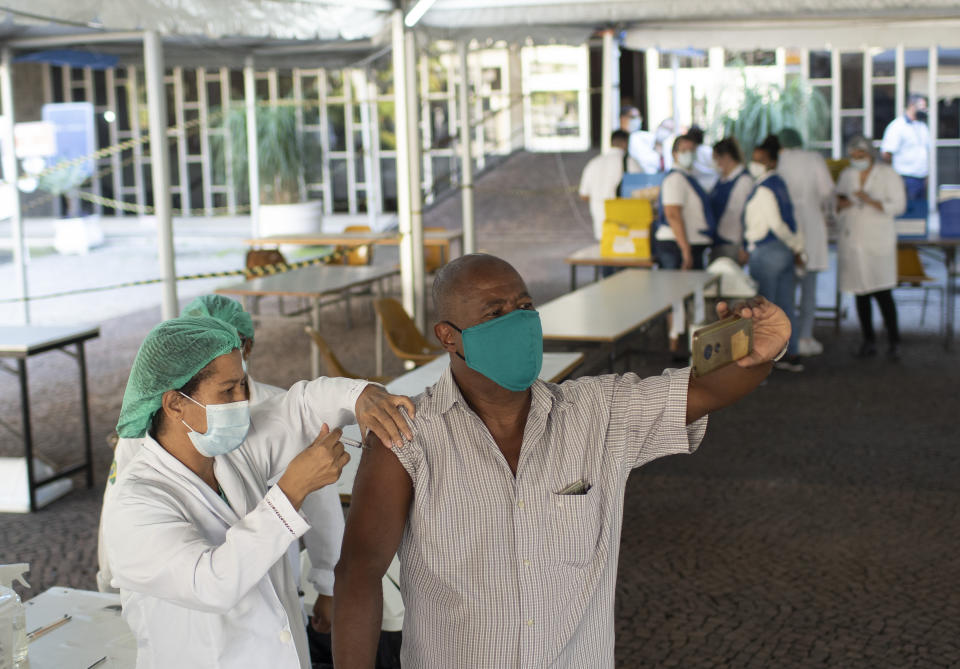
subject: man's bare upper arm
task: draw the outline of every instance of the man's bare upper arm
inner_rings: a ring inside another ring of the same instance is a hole
[[[402,538],[413,493],[412,480],[395,455],[387,449],[371,434],[368,438],[369,447],[364,449],[355,480],[347,519],[340,561],[355,565],[361,563],[384,574],[398,548]]]

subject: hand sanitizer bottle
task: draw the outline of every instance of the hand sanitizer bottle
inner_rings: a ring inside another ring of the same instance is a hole
[[[27,661],[28,648],[26,634],[25,611],[20,598],[11,586],[16,579],[25,587],[30,587],[22,575],[29,571],[29,564],[21,564],[0,565],[0,669],[20,669],[28,666]]]

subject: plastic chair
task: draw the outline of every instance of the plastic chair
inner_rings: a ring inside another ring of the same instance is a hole
[[[384,384],[389,383],[394,378],[383,376],[362,376],[354,373],[346,369],[336,356],[322,335],[311,327],[306,325],[305,331],[311,338],[319,353],[326,367],[329,376],[353,379],[362,379]]]
[[[245,265],[247,269],[252,269],[263,266],[279,264],[286,264],[287,261],[283,254],[277,249],[252,249],[247,252],[245,259]],[[250,299],[251,314],[259,315],[259,303],[262,298],[259,296],[255,296]],[[286,315],[283,297],[278,297],[279,311],[281,315]],[[245,277],[248,281],[257,278],[256,274]]]
[[[373,257],[373,244],[365,244],[358,246],[338,246],[337,250],[342,252],[344,256],[342,264],[354,266],[361,266],[371,264]],[[353,226],[348,226],[344,229],[344,233],[351,233],[355,232],[370,233],[371,227],[364,225],[355,225]]]
[[[399,359],[412,362],[418,366],[422,365],[436,358],[444,352],[442,348],[430,344],[423,335],[398,301],[392,298],[381,298],[374,301],[374,308],[381,321],[386,339],[391,350]]]
[[[447,256],[449,252],[449,245],[439,246],[424,246],[424,264],[426,273],[433,273],[445,265],[450,260]],[[425,227],[423,232],[443,232],[447,228],[439,227]]]
[[[923,327],[930,290],[940,292],[941,313],[940,318],[940,328],[943,327],[944,287],[939,285],[928,285],[936,280],[927,274],[919,255],[918,248],[910,246],[899,246],[897,256],[898,288],[917,288],[923,290],[922,308],[920,323]]]

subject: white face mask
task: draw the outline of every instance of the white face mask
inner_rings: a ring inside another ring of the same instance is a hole
[[[856,160],[851,160],[850,163],[852,167],[856,170],[861,172],[869,169],[871,165],[871,161],[868,159],[860,159]]]
[[[676,161],[679,166],[684,169],[688,169],[693,166],[694,161],[694,157],[693,153],[689,151],[685,151],[677,154]]]
[[[230,403],[213,405],[204,405],[183,393],[179,394],[198,405],[205,408],[207,429],[205,433],[198,433],[184,421],[180,421],[190,430],[188,436],[198,452],[207,457],[215,457],[229,452],[239,447],[243,442],[249,430],[250,423],[249,400],[244,400]]]
[[[641,119],[637,117],[631,117],[628,122],[627,132],[632,133],[639,131],[641,127]]]
[[[755,161],[751,161],[749,164],[748,169],[751,175],[756,179],[760,178],[766,174],[767,170],[766,166],[759,162]]]

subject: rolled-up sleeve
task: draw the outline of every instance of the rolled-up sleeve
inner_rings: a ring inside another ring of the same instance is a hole
[[[623,436],[626,440],[625,465],[631,469],[641,466],[657,458],[669,455],[694,452],[704,437],[707,425],[706,416],[687,426],[686,418],[690,368],[680,369],[667,369],[659,376],[643,378],[631,373],[618,377],[613,394],[610,420],[611,430],[624,430]]]

